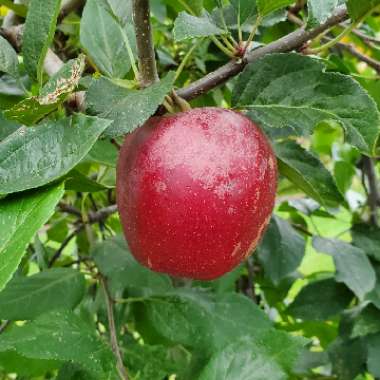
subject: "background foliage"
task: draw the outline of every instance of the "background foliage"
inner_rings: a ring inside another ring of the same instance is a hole
[[[0,35],[0,379],[52,379],[219,380],[308,379],[371,380],[380,377],[380,251],[378,157],[380,86],[380,0],[311,0],[305,1],[279,0],[151,0],[151,19],[160,82],[139,89],[136,35],[132,17],[133,2],[126,0],[36,0],[22,1],[0,0],[0,12],[3,26]],[[206,106],[230,107],[243,111],[261,126],[271,140],[278,159],[280,173],[275,214],[257,252],[234,271],[213,282],[186,281],[151,272],[138,264],[132,257],[123,238],[115,204],[115,165],[123,135],[134,130],[156,112],[174,88],[195,107]]]

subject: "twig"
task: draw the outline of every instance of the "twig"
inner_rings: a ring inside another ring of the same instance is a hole
[[[110,216],[118,211],[117,205],[110,205],[112,206],[108,206],[101,209],[96,212],[90,212],[88,216],[89,218],[89,223],[92,224],[96,223],[103,222]]]
[[[145,88],[159,80],[157,71],[155,55],[151,25],[150,20],[150,9],[149,0],[133,0],[133,15],[136,38],[137,46],[137,50],[139,61],[139,79],[141,87]]]
[[[279,52],[288,52],[301,47],[306,43],[332,27],[338,24],[347,18],[347,10],[345,6],[341,6],[336,9],[334,13],[326,22],[311,30],[307,30],[303,27],[265,46],[249,52],[243,59],[237,60],[232,60],[215,71],[210,73],[204,77],[184,88],[177,91],[178,95],[187,100],[193,99],[224,83],[241,72],[247,64],[257,60],[268,54]]]
[[[363,156],[363,170],[367,178],[368,182],[368,203],[370,210],[370,221],[372,225],[378,226],[378,207],[380,204],[380,193],[377,180],[376,169],[373,159],[367,156]]]
[[[106,278],[100,275],[100,282],[103,289],[106,301],[107,313],[110,333],[110,337],[111,345],[113,351],[117,362],[117,368],[119,375],[122,380],[128,380],[128,375],[124,365],[120,348],[118,342],[114,314],[114,302],[111,297],[108,286]]]
[[[61,245],[50,260],[48,264],[48,267],[51,268],[61,255],[63,251],[71,241],[77,234],[83,230],[84,226],[84,224],[80,224],[80,225],[76,227],[74,231],[67,236],[61,244]]]
[[[255,257],[251,256],[246,260],[246,265],[248,274],[247,287],[246,291],[246,295],[250,298],[256,303],[257,303],[257,299],[255,289],[255,282],[254,262],[254,258]]]
[[[335,45],[337,47],[345,50],[353,56],[357,58],[361,61],[366,63],[371,67],[379,74],[380,74],[380,61],[377,61],[377,60],[362,53],[353,46],[355,45],[342,43],[341,42]]]
[[[84,221],[82,214],[79,210],[72,206],[66,204],[61,201],[58,206],[61,211],[74,215],[78,217],[75,230],[66,237],[59,248],[52,257],[49,262],[48,267],[52,267],[54,264],[60,257],[63,251],[74,237],[80,232],[89,224],[104,223],[107,218],[111,215],[117,212],[117,205],[112,205],[101,209],[95,212],[89,212],[87,221]]]
[[[69,267],[77,264],[86,263],[90,262],[91,263],[93,262],[93,258],[88,256],[80,256],[77,260],[73,260],[73,261],[67,264],[63,265],[63,267]]]
[[[61,211],[77,216],[78,218],[82,218],[82,215],[79,209],[78,209],[73,206],[67,204],[63,202],[59,202],[58,207]]]
[[[120,150],[121,149],[121,145],[114,139],[111,139],[110,142],[118,149],[116,150]]]
[[[88,222],[89,224],[93,224],[101,222],[103,222],[111,215],[117,212],[118,211],[117,206],[118,205],[111,205],[106,207],[105,207],[95,212],[89,212],[88,218]],[[77,216],[79,219],[80,223],[84,223],[80,210],[73,206],[63,203],[65,202],[60,202],[58,206],[59,209],[64,212]]]
[[[290,11],[288,11],[287,16],[288,20],[295,24],[296,25],[300,26],[300,27],[304,26],[304,22],[298,17],[293,13]]]
[[[355,29],[351,32],[360,38],[364,41],[367,42],[371,42],[376,44],[380,44],[380,39],[370,36],[364,33],[357,29]]]

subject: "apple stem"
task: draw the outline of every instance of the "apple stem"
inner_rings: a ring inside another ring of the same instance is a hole
[[[176,113],[175,112],[175,110],[171,103],[171,102],[167,99],[171,97],[167,96],[164,101],[163,104],[163,105],[168,112],[172,114]]]
[[[173,90],[171,94],[171,97],[174,102],[174,104],[178,106],[181,111],[184,112],[188,111],[192,109],[190,105],[186,100],[181,97]]]

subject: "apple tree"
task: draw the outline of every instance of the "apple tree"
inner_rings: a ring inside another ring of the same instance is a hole
[[[380,198],[378,137],[380,132],[380,0],[0,0],[0,380],[39,380],[371,380],[380,379]]]

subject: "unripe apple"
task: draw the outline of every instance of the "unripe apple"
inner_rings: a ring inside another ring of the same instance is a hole
[[[186,278],[208,280],[214,279],[232,270],[256,248],[270,219],[274,204],[277,178],[276,160],[268,140],[257,126],[248,118],[236,112],[218,108],[198,108],[186,112],[160,117],[154,117],[126,138],[120,153],[117,170],[117,203],[125,235],[132,253],[141,264],[155,271]]]

